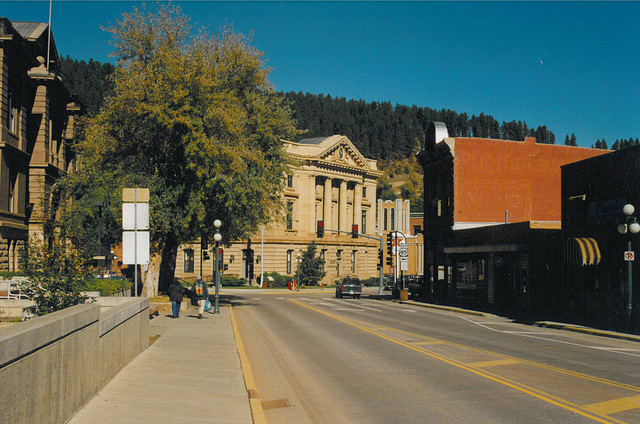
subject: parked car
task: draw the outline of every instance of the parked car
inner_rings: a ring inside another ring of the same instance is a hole
[[[362,294],[363,287],[361,281],[356,277],[345,277],[341,283],[336,285],[336,297],[341,298],[345,295],[351,295],[355,298],[360,298]]]

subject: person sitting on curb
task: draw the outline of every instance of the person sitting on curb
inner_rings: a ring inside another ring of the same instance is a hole
[[[206,302],[209,298],[207,285],[202,280],[201,275],[197,275],[197,281],[193,284],[192,289],[193,294],[198,304],[198,318],[201,319],[205,308]]]
[[[180,307],[183,300],[184,292],[184,287],[180,283],[178,278],[174,278],[169,288],[169,298],[172,304],[172,314],[173,312],[172,318],[179,318]]]

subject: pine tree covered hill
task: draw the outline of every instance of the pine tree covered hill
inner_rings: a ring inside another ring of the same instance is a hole
[[[298,122],[298,127],[307,131],[299,139],[339,134],[347,136],[366,157],[381,160],[408,158],[422,146],[424,141],[424,131],[431,121],[444,122],[451,137],[477,137],[512,140],[522,140],[526,137],[535,137],[538,143],[556,144],[556,136],[543,125],[534,128],[521,121],[499,122],[491,116],[483,113],[469,117],[466,113],[460,113],[447,109],[437,110],[425,107],[398,105],[393,106],[390,102],[366,102],[362,100],[348,100],[330,95],[291,92],[282,94],[289,102]],[[95,116],[105,97],[111,92],[112,85],[109,77],[116,68],[108,63],[103,64],[92,60],[88,62],[74,60],[68,57],[61,59],[63,81],[72,93],[78,96],[89,116]],[[610,147],[616,150],[639,144],[638,138],[625,140],[617,140]],[[565,136],[564,145],[577,145],[576,136]],[[607,141],[598,139],[592,147],[608,149]]]
[[[108,63],[102,64],[90,58],[89,62],[73,60],[67,54],[66,58],[61,58],[61,75],[63,82],[70,92],[78,97],[83,105],[86,113],[90,116],[95,116],[102,104],[104,97],[112,91],[113,85],[109,77],[115,70],[115,66]]]

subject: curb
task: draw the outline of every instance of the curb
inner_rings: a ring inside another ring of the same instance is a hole
[[[255,424],[266,424],[266,419],[262,405],[260,401],[256,384],[251,371],[250,365],[237,325],[231,304],[229,304],[229,309],[233,332],[236,339],[237,349],[240,360],[250,405],[253,422]]]

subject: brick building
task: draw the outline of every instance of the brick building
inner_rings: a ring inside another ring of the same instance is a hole
[[[538,144],[529,136],[523,141],[516,141],[474,138],[450,138],[443,123],[432,123],[427,133],[425,149],[417,155],[424,170],[424,231],[426,280],[431,294],[442,301],[471,304],[490,308],[500,304],[503,309],[518,309],[520,300],[545,290],[535,286],[550,275],[536,275],[536,270],[550,268],[546,256],[537,257],[535,251],[543,248],[545,241],[551,244],[561,228],[561,166],[607,153],[603,150],[556,145]]]
[[[611,330],[640,333],[640,273],[637,267],[640,235],[629,232],[620,235],[618,226],[625,222],[624,205],[630,204],[635,207],[634,218],[639,218],[640,202],[640,147],[633,147],[562,166],[562,224],[564,236],[564,275],[560,299],[565,321]],[[635,251],[635,261],[625,261],[625,251]],[[628,271],[631,263],[631,279]],[[633,295],[629,297],[629,287]]]

